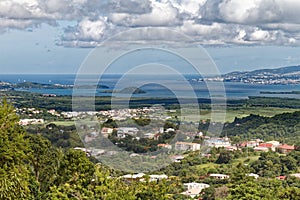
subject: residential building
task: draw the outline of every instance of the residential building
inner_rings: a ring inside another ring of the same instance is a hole
[[[175,145],[175,150],[184,151],[195,151],[200,150],[200,144],[196,143],[186,142],[176,142]]]
[[[175,156],[171,156],[170,159],[174,162],[180,163],[182,159],[183,161],[184,157],[185,156],[179,155],[173,155]]]
[[[258,146],[260,141],[261,140],[250,140],[252,141],[247,141],[243,142],[238,146],[242,147],[247,147],[254,148]]]
[[[228,146],[224,148],[229,151],[235,151],[239,149],[235,146]]]
[[[291,174],[289,175],[300,179],[300,173],[294,173],[296,174]]]
[[[276,178],[276,179],[281,180],[285,180],[286,178],[286,176],[279,176],[277,177]]]
[[[157,147],[159,147],[168,149],[172,149],[172,146],[169,144],[158,144]]]
[[[123,178],[130,181],[134,180],[137,181],[135,180],[139,181],[143,179],[142,178],[146,175],[143,173],[139,173],[135,174],[127,174],[121,177]]]
[[[211,177],[215,179],[227,179],[231,176],[228,175],[222,174],[209,174],[209,177]]]
[[[117,133],[117,135],[119,138],[123,138],[127,136],[125,135],[136,135],[139,130],[135,127],[119,127]]]
[[[209,185],[204,183],[197,183],[193,182],[191,183],[184,183],[185,188],[187,189],[186,191],[181,193],[182,194],[187,196],[191,196],[189,197],[194,198],[201,193],[202,190],[209,187]]]
[[[256,179],[260,178],[259,177],[259,175],[258,174],[250,173],[251,174],[246,174],[246,176],[253,177]]]
[[[262,148],[263,151],[263,148],[265,152],[265,148],[269,149],[266,151],[270,150],[275,151],[275,146],[271,143],[260,143],[259,146],[253,149],[255,150],[259,150],[259,148],[258,147]]]
[[[157,181],[165,179],[168,179],[168,176],[164,174],[160,175],[149,175],[149,181]]]
[[[276,141],[269,141],[265,143],[268,144],[272,144],[271,150],[274,151],[275,151],[278,146],[280,146],[280,142]]]
[[[279,146],[278,145],[278,149],[280,152],[285,154],[290,152],[294,150],[295,150],[295,146],[291,145],[284,144]]]
[[[146,133],[145,135],[144,133],[144,138],[149,139],[153,139],[155,135],[154,133]]]
[[[226,137],[224,138],[211,138],[204,141],[204,144],[210,147],[217,147],[215,148],[226,147],[231,146],[230,139]]]
[[[101,131],[101,133],[104,137],[108,137],[108,135],[112,134],[114,129],[112,128],[103,127]]]
[[[254,148],[255,151],[260,151],[267,152],[270,150],[268,149],[270,148],[266,147],[261,146],[263,147],[259,146]]]

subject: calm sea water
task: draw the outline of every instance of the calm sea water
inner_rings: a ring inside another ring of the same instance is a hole
[[[126,77],[122,77],[119,75],[106,75],[100,78],[99,84],[108,86],[108,89],[97,89],[96,93],[91,89],[85,89],[84,93],[88,95],[105,96],[110,96],[111,94],[104,91],[116,89],[120,90],[126,87],[139,87],[147,93],[141,94],[134,94],[133,97],[161,97],[163,98],[168,97],[172,98],[177,97],[190,97],[194,95],[200,98],[209,98],[215,95],[223,95],[223,89],[220,85],[220,83],[209,83],[210,91],[206,88],[208,88],[205,82],[196,82],[186,81],[196,77],[192,75],[185,75],[184,77],[172,75],[155,75],[151,76],[135,75]],[[258,85],[239,83],[235,83],[224,83],[224,88],[226,92],[226,97],[230,99],[237,99],[246,98],[249,96],[286,97],[293,98],[300,98],[300,94],[260,94],[261,91],[279,92],[300,91],[300,85]],[[12,83],[29,82],[34,82],[48,84],[65,84],[72,85],[79,82],[81,83],[94,84],[98,83],[98,76],[89,75],[76,78],[76,75],[52,75],[54,74],[46,75],[18,75],[15,74],[11,75],[0,75],[0,80],[3,81]],[[29,92],[35,92],[45,94],[68,95],[72,95],[73,91],[72,89],[30,89]],[[113,96],[121,96],[125,94],[114,93]]]

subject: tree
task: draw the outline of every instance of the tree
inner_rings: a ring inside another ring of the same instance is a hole
[[[219,156],[216,162],[218,164],[226,164],[230,163],[230,160],[231,162],[233,156],[231,152],[227,151],[221,151]]]
[[[215,190],[214,195],[215,199],[225,199],[229,194],[229,188],[226,186],[220,186],[222,187],[215,188]]]
[[[0,199],[24,199],[30,197],[29,182],[30,179],[28,167],[26,164],[28,148],[28,141],[26,141],[24,137],[25,133],[23,129],[18,125],[19,120],[17,115],[15,113],[13,106],[4,99],[0,108],[0,156],[1,160],[0,165]]]

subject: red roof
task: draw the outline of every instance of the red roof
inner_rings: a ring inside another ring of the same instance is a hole
[[[285,180],[286,176],[280,176],[276,177],[277,179],[281,180]]]
[[[270,143],[261,143],[260,142],[259,147],[264,147],[271,148],[274,146]]]
[[[281,145],[277,148],[288,150],[294,150],[295,148],[295,147],[290,145],[284,144],[282,145]]]
[[[161,147],[170,147],[172,145],[168,144],[159,144],[156,146]]]
[[[247,142],[243,142],[239,145],[242,147],[246,147],[247,146]]]

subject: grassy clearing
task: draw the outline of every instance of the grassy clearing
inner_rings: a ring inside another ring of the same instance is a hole
[[[236,117],[240,118],[248,116],[251,114],[255,114],[268,117],[271,117],[278,114],[284,113],[288,113],[292,112],[299,111],[300,109],[283,108],[273,107],[248,107],[250,108],[244,107],[230,107],[224,112],[226,112],[225,121],[230,122],[232,122],[235,118]],[[199,120],[198,114],[194,113],[196,112],[191,110],[190,112],[185,112],[189,114],[187,114],[182,116],[184,120],[189,121],[195,121]],[[200,120],[210,119],[211,117],[211,110],[200,110]],[[222,111],[216,111],[216,117],[217,115],[216,121],[222,121],[221,116]]]
[[[250,157],[239,158],[234,160],[233,163],[236,164],[240,163],[240,162],[248,164],[250,164],[259,159],[260,156],[248,156]]]
[[[53,123],[54,124],[60,126],[70,126],[75,125],[75,122],[73,121],[54,121],[47,124],[49,124]]]

